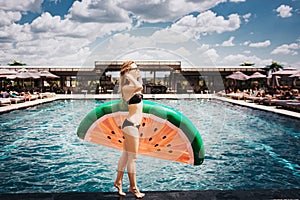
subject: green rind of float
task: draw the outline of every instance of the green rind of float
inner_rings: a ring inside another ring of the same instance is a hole
[[[189,140],[193,149],[194,157],[194,165],[199,165],[203,163],[204,159],[204,154],[205,154],[203,142],[200,135],[198,131],[189,119],[181,113],[171,108],[161,104],[157,103],[151,101],[143,100],[143,113],[153,114],[163,119],[166,119],[175,126],[181,129],[185,134]],[[105,115],[108,114],[119,111],[128,111],[127,105],[122,103],[121,100],[113,100],[102,104],[98,107],[88,113],[85,118],[81,122],[77,131],[77,135],[82,139],[84,139],[85,135],[90,127],[96,120]]]
[[[196,128],[188,118],[181,113],[171,108],[161,104],[150,101],[144,100],[143,112],[146,113],[150,113],[155,115],[161,118],[166,119],[174,125],[182,130],[185,134],[189,140],[193,149],[194,157],[194,165],[199,165],[203,163],[204,159],[204,154],[205,154],[203,142],[200,134]]]
[[[112,113],[113,111],[117,111],[122,109],[120,105],[120,100],[114,100],[112,101],[106,102],[97,107],[88,113],[84,118],[79,125],[77,130],[77,134],[79,138],[84,139],[85,135],[92,124],[101,117],[105,115],[106,114]],[[123,108],[124,112],[126,109],[127,108]]]

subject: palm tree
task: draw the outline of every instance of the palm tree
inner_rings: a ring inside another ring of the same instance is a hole
[[[9,66],[26,66],[27,64],[19,62],[15,60],[14,59],[13,63],[8,63]]]
[[[278,71],[281,69],[284,69],[282,68],[284,67],[276,62],[275,63],[273,60],[271,65],[267,65],[264,69],[265,69],[265,71],[269,72],[270,70],[273,74],[273,72]]]
[[[279,64],[276,62],[272,61],[272,64],[271,65],[267,65],[264,69],[266,72],[268,78],[269,76],[270,77],[271,74],[275,72],[281,70],[279,69],[283,69],[283,66]],[[272,76],[272,85],[280,86],[279,85],[278,81],[276,77],[276,76]],[[270,82],[269,78],[268,79],[268,85],[270,85]]]
[[[241,64],[239,65],[241,66],[254,66],[256,64],[254,63],[245,62]]]

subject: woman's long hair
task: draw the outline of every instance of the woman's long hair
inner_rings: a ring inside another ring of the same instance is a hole
[[[122,87],[127,84],[128,84],[128,80],[125,78],[124,77],[125,73],[127,73],[132,68],[131,65],[132,64],[136,62],[132,61],[125,61],[122,65],[120,72],[119,88],[119,91],[118,91],[120,94],[122,99],[124,100],[124,96],[123,94]]]

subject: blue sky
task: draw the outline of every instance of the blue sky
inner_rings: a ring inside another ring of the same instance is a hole
[[[93,66],[95,60],[124,60],[128,59],[139,60],[181,60],[184,66],[190,67],[237,66],[244,62],[255,63],[255,66],[265,66],[274,61],[286,67],[295,67],[300,69],[300,58],[299,54],[300,44],[300,0],[194,0],[142,0],[138,1],[128,0],[83,0],[79,1],[69,0],[32,0],[14,1],[0,0],[0,64],[5,65],[15,60],[31,65],[72,65],[81,66],[86,65]]]

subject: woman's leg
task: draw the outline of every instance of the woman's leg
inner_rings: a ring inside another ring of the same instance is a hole
[[[128,126],[123,129],[125,137],[124,144],[124,151],[127,151],[128,161],[127,165],[128,175],[130,183],[130,186],[129,191],[131,191],[138,198],[142,198],[146,195],[144,193],[140,193],[137,187],[136,176],[136,163],[138,150],[139,144],[139,133],[137,128],[133,126]]]
[[[124,148],[121,156],[118,162],[118,171],[122,171],[124,172],[127,165],[128,158],[128,154],[126,150],[124,149],[126,148]]]
[[[116,179],[114,183],[114,186],[118,189],[119,195],[123,196],[127,195],[122,191],[122,182],[125,169],[126,165],[127,165],[128,157],[127,151],[125,150],[126,148],[125,143],[123,146],[123,151],[121,156],[118,162],[118,171]]]

